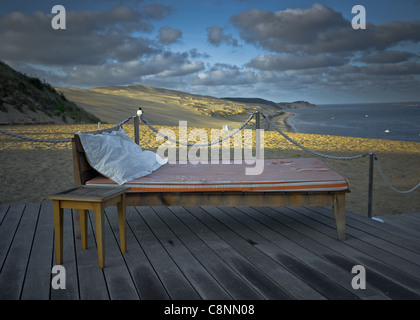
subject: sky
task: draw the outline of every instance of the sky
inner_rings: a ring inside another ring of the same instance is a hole
[[[57,87],[90,88],[106,86],[144,85],[218,97],[258,97],[278,102],[307,101],[318,104],[420,101],[420,0],[322,0],[318,2],[306,0],[122,0],[118,1],[104,0],[81,1],[77,0],[2,0],[0,7],[0,59],[19,71],[38,77]],[[365,10],[365,29],[352,27],[352,20],[360,25],[359,11],[351,12],[355,5],[362,5]],[[65,10],[51,12],[55,5],[61,5]]]

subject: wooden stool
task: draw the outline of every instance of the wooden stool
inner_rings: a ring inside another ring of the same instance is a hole
[[[104,209],[109,206],[116,205],[118,209],[118,215],[121,251],[126,252],[126,225],[125,192],[131,188],[127,187],[108,187],[86,186],[80,186],[46,197],[53,200],[54,222],[56,249],[56,256],[57,264],[62,264],[63,260],[63,209],[80,209],[80,224],[82,245],[82,249],[87,249],[87,210],[94,210],[95,215],[96,237],[97,241],[98,259],[99,267],[103,269],[105,258],[104,235]]]

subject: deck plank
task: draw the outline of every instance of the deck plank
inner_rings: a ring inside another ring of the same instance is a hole
[[[338,285],[327,276],[321,273],[315,268],[311,267],[295,258],[277,244],[277,241],[271,241],[265,237],[268,231],[264,229],[263,235],[255,231],[262,226],[252,219],[246,219],[246,215],[241,214],[242,212],[235,208],[231,207],[223,207],[222,210],[228,214],[230,218],[224,215],[221,216],[221,221],[235,230],[245,239],[249,242],[253,243],[253,247],[257,248],[277,262],[285,269],[294,274],[312,288],[319,292],[325,297],[330,299],[334,297],[337,299],[355,299],[357,296]],[[243,226],[238,227],[241,223]]]
[[[347,232],[352,238],[347,241],[347,244],[352,246],[361,252],[363,252],[370,256],[375,258],[385,264],[387,264],[412,276],[414,278],[407,278],[407,284],[416,291],[420,289],[420,283],[415,277],[420,274],[419,256],[416,254],[402,248],[396,246],[391,243],[357,230],[349,225],[347,227]],[[321,215],[317,217],[318,220],[331,225],[333,224],[330,219],[326,216],[324,211],[317,211],[317,213],[321,213]],[[301,208],[306,216],[314,212],[306,208]]]
[[[161,280],[171,299],[178,300],[199,300],[200,297],[187,278],[185,278],[182,272],[146,223],[143,217],[145,211],[151,210],[151,207],[138,207],[133,210],[129,210],[127,213],[127,220],[139,243],[149,260],[153,265],[158,276]]]
[[[157,213],[166,224],[171,227],[171,229],[196,258],[214,277],[225,289],[233,299],[244,300],[258,300],[263,298],[248,284],[227,264],[203,241],[177,217],[175,216],[174,211],[185,210],[184,208],[180,207],[161,207],[154,209]]]
[[[63,265],[65,266],[66,280],[66,289],[51,289],[51,300],[76,300],[80,299],[79,290],[79,285],[77,267],[77,262],[75,248],[74,226],[72,210],[68,209],[64,209],[63,218]],[[54,250],[53,265],[56,265],[56,258],[55,245]],[[51,208],[52,211],[52,205]]]
[[[122,255],[132,278],[140,299],[145,300],[165,300],[169,299],[169,295],[156,273],[153,267],[140,245],[131,229],[131,227],[128,223],[127,228],[127,242],[128,244],[126,252]],[[116,207],[109,207],[107,211],[113,211],[114,214],[107,215],[114,234],[119,234],[119,228],[118,224],[117,211]],[[135,211],[135,207],[127,207],[127,212]]]
[[[179,268],[188,279],[202,299],[217,299],[221,300],[232,299],[227,293],[214,279],[208,272],[175,235],[164,223],[159,217],[153,209],[149,210],[142,210],[142,215],[149,227],[154,230],[155,235],[165,249],[175,262]]]
[[[6,260],[7,255],[12,244],[17,229],[24,210],[25,206],[24,204],[19,204],[15,205],[11,205],[8,209],[0,225],[0,273],[3,268],[3,266]]]
[[[1,299],[16,300],[21,298],[21,291],[24,283],[26,272],[26,268],[29,258],[39,212],[40,204],[27,204],[22,213],[22,218],[19,223],[12,243],[5,262],[0,273],[0,295]]]
[[[387,297],[379,292],[370,288],[366,288],[366,290],[352,290],[351,282],[354,275],[338,267],[319,255],[319,246],[314,245],[313,241],[307,237],[299,242],[294,241],[294,237],[290,236],[290,232],[284,232],[286,227],[282,224],[253,208],[249,207],[236,208],[238,212],[232,213],[232,217],[240,221],[259,234],[259,236],[267,239],[277,246],[284,250],[283,259],[288,256],[291,261],[288,266],[292,272],[297,265],[301,269],[300,276],[308,283],[318,280],[314,285],[318,287],[321,285],[319,289],[326,297],[338,299],[341,297],[344,299],[352,299],[357,298],[361,299],[374,298],[387,299]],[[348,292],[338,291],[332,283],[339,285]],[[241,212],[245,215],[240,214]]]
[[[104,272],[108,289],[112,300],[138,300],[139,298],[138,294],[123,258],[117,238],[119,240],[119,232],[115,235],[112,231],[107,216],[111,214],[110,212],[106,210],[105,223],[105,238],[106,268],[104,268]],[[117,215],[115,211],[113,215]]]
[[[0,226],[2,222],[7,213],[8,209],[9,211],[10,206],[8,205],[0,205]]]
[[[323,254],[324,258],[349,271],[350,271],[354,265],[360,265],[364,266],[371,276],[371,279],[376,280],[371,284],[388,296],[394,299],[414,299],[419,297],[416,295],[417,286],[414,282],[414,288],[409,289],[412,285],[413,278],[389,265],[382,258],[381,254],[376,254],[376,251],[370,251],[371,255],[367,254],[362,245],[362,251],[358,250],[359,245],[354,246],[355,241],[359,240],[347,234],[347,239],[343,244],[333,240],[334,231],[332,225],[327,225],[316,220],[321,217],[314,212],[308,212],[309,210],[305,208],[298,207],[288,208],[283,207],[274,209],[289,217],[288,224],[303,235],[309,235],[313,240],[325,245],[332,253]],[[317,228],[320,232],[313,232],[313,228]],[[393,287],[392,292],[388,289]]]
[[[375,233],[372,233],[372,229],[364,227],[363,224],[358,223],[353,220],[350,213],[348,213],[348,219],[347,225],[348,233],[358,239],[360,239],[367,243],[387,252],[393,255],[412,262],[411,270],[410,274],[414,276],[418,275],[420,278],[420,255],[417,253],[407,249],[402,246],[403,242],[399,242],[399,243],[395,241],[396,236],[388,236],[377,230],[375,230]],[[312,210],[317,212],[321,214],[325,217],[328,213],[328,210],[325,208],[313,208]]]
[[[394,215],[390,216],[380,217],[382,219],[386,222],[402,232],[403,232],[419,240],[420,240],[420,235],[418,231],[419,230],[419,226],[418,224],[414,225],[412,221],[405,217],[405,215]],[[420,212],[419,214],[415,214],[415,215],[420,217]]]
[[[93,213],[88,214],[88,250],[82,250],[76,210],[64,209],[64,238],[63,263],[66,273],[66,290],[51,288],[52,267],[56,265],[54,239],[52,204],[50,200],[39,203],[4,205],[0,206],[0,300],[83,300],[154,299],[161,300],[232,299],[236,300],[283,299],[420,299],[420,214],[379,217],[384,223],[346,211],[346,241],[338,241],[331,207],[217,207],[213,206],[195,207],[127,207],[127,252],[121,254],[117,211],[115,207],[105,209],[105,240],[106,260],[104,269],[98,268],[98,262]],[[350,284],[353,276],[351,270],[356,264],[366,267],[367,289],[355,291]]]
[[[22,300],[48,300],[50,296],[50,292],[51,286],[50,282],[44,280],[50,278],[53,261],[53,247],[54,226],[52,216],[52,211],[46,204],[41,204],[37,226],[30,257],[27,268],[27,271],[21,297]]]
[[[209,215],[202,214],[196,216],[217,234],[233,247],[237,251],[256,266],[264,273],[281,286],[287,292],[293,297],[297,299],[324,299],[324,297],[318,292],[305,283],[295,275],[287,270],[256,248],[254,246],[254,241],[246,237],[244,238],[237,234],[238,230],[236,227],[234,231],[223,224],[221,224],[219,219],[224,219],[226,222],[226,217],[220,209],[216,207],[207,207],[202,207]]]
[[[74,234],[75,238],[75,245],[79,283],[80,299],[85,300],[99,300],[110,299],[108,290],[103,271],[98,266],[98,261],[96,241],[93,231],[94,227],[91,221],[92,211],[88,216],[87,222],[88,222],[87,230],[88,246],[86,250],[83,250],[81,244],[81,239],[80,228],[77,227],[78,219],[75,211],[73,211]]]
[[[204,242],[227,264],[245,281],[245,285],[249,285],[261,295],[265,299],[292,299],[291,295],[287,293],[284,289],[274,282],[265,274],[233,248],[221,237],[213,232],[210,228],[199,220],[192,212],[198,211],[198,215],[201,215],[205,213],[200,207],[189,207],[182,210],[173,211],[176,216],[184,223]]]

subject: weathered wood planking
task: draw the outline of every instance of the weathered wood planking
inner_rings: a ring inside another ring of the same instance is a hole
[[[52,205],[50,201],[37,204],[19,204],[0,207],[0,299],[65,300],[164,299],[231,299],[235,300],[290,299],[420,299],[420,235],[417,227],[420,222],[420,214],[383,217],[393,223],[383,223],[347,212],[347,226],[348,238],[346,242],[336,241],[335,223],[330,207],[233,207],[229,206],[181,207],[127,207],[127,232],[128,250],[123,255],[120,251],[119,226],[115,207],[105,209],[107,264],[103,270],[98,268],[93,215],[88,216],[88,250],[82,250],[76,211],[65,209],[64,220],[64,264],[67,277],[65,290],[51,289],[51,270],[55,263],[54,235]],[[366,267],[367,285],[366,290],[354,290],[351,285],[352,275],[351,270],[356,263]]]

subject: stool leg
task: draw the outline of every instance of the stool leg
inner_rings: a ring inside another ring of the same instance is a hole
[[[126,252],[126,211],[125,198],[125,194],[121,194],[121,201],[117,204],[118,212],[119,229],[120,235],[120,244],[121,250],[122,252]]]
[[[96,205],[95,203],[95,215],[96,237],[97,242],[98,258],[98,263],[100,268],[104,267],[105,256],[104,237],[104,209],[101,203],[97,203]]]
[[[60,201],[58,200],[53,200],[54,225],[55,237],[56,254],[56,258],[57,264],[62,264],[63,262],[63,210],[60,206]]]
[[[83,209],[81,209],[79,210],[80,218],[80,228],[82,245],[82,249],[87,249],[87,215],[88,211]]]
[[[345,194],[335,194],[334,196],[334,200],[333,211],[335,219],[336,227],[338,235],[338,240],[340,241],[344,241],[346,237],[345,232]]]

